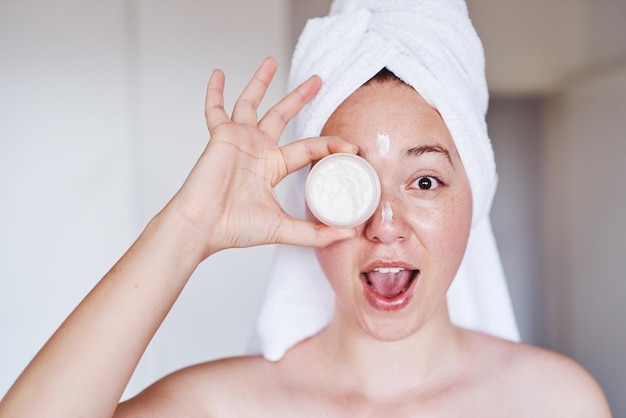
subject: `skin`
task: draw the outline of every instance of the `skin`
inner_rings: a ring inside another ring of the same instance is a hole
[[[557,354],[459,329],[450,324],[444,296],[461,259],[471,220],[471,194],[463,168],[441,118],[412,89],[397,83],[374,84],[358,90],[334,113],[321,136],[278,148],[277,141],[285,125],[320,88],[320,78],[311,78],[275,106],[259,122],[255,111],[276,69],[275,61],[266,59],[240,97],[230,118],[223,109],[224,74],[216,70],[207,87],[206,117],[212,139],[179,192],[151,222],[131,248],[76,309],[35,358],[0,404],[0,417],[26,416],[155,417],[188,416],[303,416],[529,416],[610,417],[604,398],[594,381],[577,364]],[[327,329],[292,348],[282,360],[273,364],[258,357],[234,358],[188,367],[159,381],[134,398],[118,406],[118,400],[146,346],[199,262],[221,249],[278,242],[318,247],[318,258],[337,294],[337,312]],[[392,203],[395,213],[390,225],[382,225],[380,209],[366,224],[354,229],[332,229],[307,220],[294,220],[281,211],[272,189],[284,176],[332,152],[358,152],[373,163],[381,177],[384,201]],[[401,309],[385,312],[374,308],[364,297],[360,274],[384,260],[421,270],[412,297]],[[400,158],[403,148],[435,143],[448,151],[450,160],[432,152]],[[382,156],[367,150],[381,128],[394,139],[388,155]],[[416,176],[441,176],[441,186],[427,191],[414,189]],[[241,188],[260,191],[255,194],[236,192]],[[261,212],[265,221],[255,221]]]

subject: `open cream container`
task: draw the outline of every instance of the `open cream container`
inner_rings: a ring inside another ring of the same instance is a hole
[[[372,216],[379,204],[381,192],[380,181],[374,168],[365,160],[359,156],[347,153],[338,153],[326,156],[314,165],[308,175],[305,187],[305,198],[310,211],[318,220],[330,226],[339,227],[353,227],[361,224]]]

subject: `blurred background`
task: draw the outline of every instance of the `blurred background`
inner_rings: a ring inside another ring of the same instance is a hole
[[[0,10],[0,397],[77,303],[121,255],[178,188],[208,140],[203,117],[204,89],[212,68],[220,67],[227,73],[227,104],[229,108],[263,57],[275,55],[281,66],[264,108],[284,95],[291,50],[307,18],[327,14],[329,0],[231,0],[227,1],[172,0],[2,0]],[[523,340],[572,356],[593,374],[606,392],[616,417],[626,417],[626,337],[625,298],[626,178],[626,36],[626,1],[620,0],[468,0],[469,12],[483,41],[487,58],[487,75],[492,97],[488,120],[501,178],[493,212],[494,224]],[[245,352],[261,299],[274,247],[224,251],[201,265],[146,352],[125,394],[129,397],[159,377],[186,365]]]

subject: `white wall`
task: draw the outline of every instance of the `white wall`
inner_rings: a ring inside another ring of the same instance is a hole
[[[122,1],[84,3],[70,0],[34,1],[7,1],[0,3],[0,128],[0,303],[0,391],[1,395],[56,327],[127,246],[134,232],[131,169],[127,131],[126,77],[125,72],[124,5]]]
[[[289,45],[288,8],[285,0],[248,1],[244,0],[218,1],[113,0],[105,2],[14,0],[0,2],[0,193],[3,199],[0,208],[0,397],[69,312],[124,251],[147,222],[176,191],[208,139],[203,118],[204,89],[212,68],[221,67],[227,74],[227,103],[230,107],[258,64],[267,55],[275,55],[283,66],[266,102],[275,102],[284,92]],[[224,252],[201,266],[155,338],[142,361],[127,393],[132,394],[162,375],[184,365],[243,352],[250,334],[273,248]]]

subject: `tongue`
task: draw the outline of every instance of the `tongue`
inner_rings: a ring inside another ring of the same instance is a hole
[[[375,292],[384,297],[390,299],[400,294],[405,289],[409,282],[413,271],[407,270],[402,270],[397,273],[381,273],[374,270],[366,274],[371,287]]]

